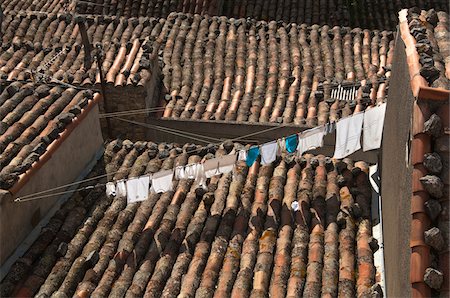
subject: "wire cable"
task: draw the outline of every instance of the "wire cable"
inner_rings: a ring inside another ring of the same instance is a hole
[[[100,175],[85,179],[75,182],[63,185],[46,190],[41,191],[26,195],[15,199],[14,202],[21,202],[27,199],[33,198],[33,200],[41,197],[36,195],[43,195],[53,191],[80,184],[91,181],[96,180],[112,175],[116,174],[122,171],[131,169],[133,166],[122,169],[109,173]],[[227,140],[233,142],[270,131],[274,130],[279,129],[286,126],[287,124],[277,126],[273,127],[252,133],[242,136]],[[185,153],[189,154],[198,152],[206,148],[206,146],[202,146],[202,147],[187,151]],[[219,145],[225,142],[226,141],[220,142],[213,144],[215,145]],[[169,156],[160,160],[163,161],[171,157]],[[172,157],[174,158],[180,155],[178,154]],[[69,192],[74,192],[77,190],[66,191]]]

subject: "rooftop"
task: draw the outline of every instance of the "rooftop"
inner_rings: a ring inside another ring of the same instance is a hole
[[[308,155],[298,159],[285,156],[271,165],[261,166],[256,162],[250,169],[241,161],[232,173],[212,177],[208,182],[207,191],[201,191],[193,180],[174,181],[174,191],[161,194],[151,194],[148,200],[127,205],[125,197],[106,197],[104,187],[77,191],[53,217],[30,248],[13,266],[1,285],[1,296],[19,295],[97,297],[130,295],[151,297],[185,295],[239,295],[243,293],[283,295],[315,295],[319,293],[360,295],[371,293],[375,280],[375,270],[372,251],[376,246],[371,234],[371,192],[368,180],[368,166],[365,162],[338,161],[322,156]],[[116,140],[108,144],[103,159],[88,177],[93,177],[106,172],[110,181],[136,176],[225,154],[233,147],[208,146],[203,148],[190,144],[181,145],[123,141]],[[291,209],[295,200],[300,206],[297,211]],[[197,148],[197,153],[187,154]]]
[[[82,111],[94,97],[94,92],[90,90],[79,90],[71,88],[65,89],[59,86],[53,86],[28,83],[14,82],[10,84],[1,83],[0,106],[0,153],[0,189],[10,189],[22,174],[28,170],[47,150],[48,146],[53,143],[66,128]]]

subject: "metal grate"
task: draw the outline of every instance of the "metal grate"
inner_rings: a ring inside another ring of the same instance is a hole
[[[340,86],[334,87],[331,91],[331,98],[335,100],[345,101],[350,102],[354,101],[357,95],[357,87],[355,86],[344,86],[338,85]]]

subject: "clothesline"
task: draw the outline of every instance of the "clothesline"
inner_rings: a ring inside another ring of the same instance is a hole
[[[99,175],[81,180],[76,182],[66,184],[46,190],[41,191],[19,197],[15,199],[15,202],[22,202],[26,200],[31,200],[40,199],[43,194],[49,193],[53,191],[63,189],[72,186],[100,179],[108,176],[109,175],[113,175],[125,170],[129,170],[133,167],[130,166],[110,173]],[[255,132],[247,134],[248,135],[241,136],[215,143],[212,143],[212,145],[219,145],[227,141],[233,142],[238,141],[244,139],[271,131],[283,128],[288,124],[283,124],[281,125],[272,127]],[[184,153],[190,154],[198,152],[205,149],[206,145],[192,150],[189,150]],[[162,161],[163,161],[169,158],[171,156],[160,159]],[[174,155],[174,157],[178,157],[181,153]],[[70,193],[74,191],[67,191],[63,193]],[[49,195],[44,196],[46,197],[53,196],[53,194]],[[93,187],[92,185],[88,187]]]
[[[369,113],[362,112],[342,119],[336,123],[330,123],[296,134],[268,142],[264,144],[250,147],[248,150],[242,149],[237,152],[233,150],[230,154],[200,162],[177,167],[171,170],[166,170],[129,179],[122,180],[115,182],[108,182],[106,192],[108,196],[126,196],[129,204],[147,199],[149,192],[162,193],[172,190],[173,180],[194,179],[200,187],[206,188],[206,179],[216,175],[226,174],[232,171],[237,161],[245,161],[250,168],[259,157],[263,166],[275,161],[284,151],[288,153],[297,153],[300,157],[303,153],[323,146],[323,140],[324,136],[336,130],[336,145],[334,158],[341,159],[353,153],[361,148],[360,140],[363,127],[365,132],[363,136],[364,140],[364,151],[380,148],[386,103],[376,107]]]
[[[361,148],[360,140],[363,129],[363,151],[367,151],[380,148],[386,105],[385,103],[378,106],[363,112],[343,118],[336,122],[332,122],[292,135],[268,142],[264,144],[233,152],[229,155],[211,159],[201,163],[191,164],[170,170],[166,170],[126,180],[117,181],[117,185],[112,182],[106,183],[108,195],[119,194],[127,194],[127,184],[132,189],[130,197],[126,196],[129,202],[134,202],[142,200],[147,197],[142,190],[148,184],[147,193],[149,189],[154,192],[164,192],[170,190],[173,179],[195,179],[200,185],[204,185],[206,178],[232,171],[236,160],[245,160],[247,166],[251,166],[261,156],[261,164],[268,164],[276,160],[283,150],[288,153],[296,153],[301,156],[305,152],[322,147],[324,137],[336,130],[336,142],[334,158],[341,159],[353,153]],[[51,191],[69,186],[67,185],[15,199],[17,203],[57,195],[64,193],[50,194],[43,194]],[[233,141],[282,127],[281,125],[263,131],[236,138],[229,141]],[[74,185],[96,178],[105,178],[105,174],[85,180],[70,185]],[[200,148],[187,153],[192,153],[202,149]],[[97,187],[87,185],[86,189]]]

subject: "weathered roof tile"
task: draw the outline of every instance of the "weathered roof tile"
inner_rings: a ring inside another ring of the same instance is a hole
[[[34,244],[14,265],[1,285],[2,295],[62,295],[82,297],[135,295],[149,297],[159,297],[162,293],[174,295],[214,294],[228,296],[234,293],[256,293],[278,295],[329,293],[335,295],[339,291],[361,295],[368,294],[375,281],[375,270],[372,251],[369,246],[371,232],[367,169],[366,163],[338,162],[322,156],[306,155],[296,162],[289,159],[280,159],[273,164],[262,166],[257,162],[250,168],[240,161],[233,173],[212,177],[208,182],[207,189],[201,192],[194,180],[174,181],[174,190],[161,194],[151,194],[144,202],[127,205],[125,197],[107,198],[103,187],[78,192],[55,214]],[[232,148],[209,149],[188,153],[199,146],[143,142],[115,141],[106,146],[104,163],[99,163],[90,177],[105,171],[111,181],[199,161],[203,158],[225,154]],[[299,210],[292,210],[293,201],[299,201]],[[362,211],[357,214],[353,211],[357,207]],[[59,249],[63,245],[68,249]]]

